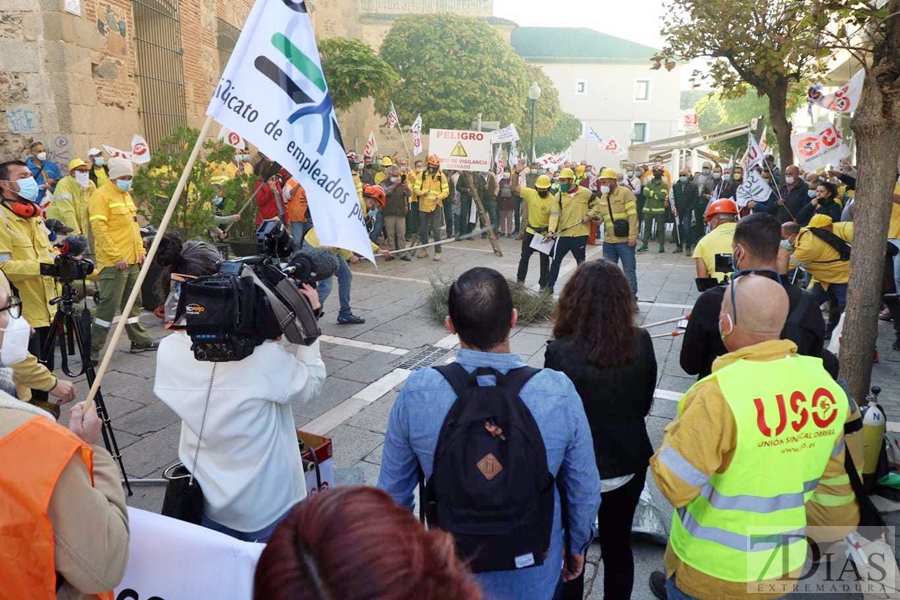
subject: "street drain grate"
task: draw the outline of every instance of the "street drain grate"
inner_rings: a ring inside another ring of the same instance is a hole
[[[397,368],[415,371],[432,366],[448,355],[451,351],[450,349],[427,345],[410,352],[397,367]]]

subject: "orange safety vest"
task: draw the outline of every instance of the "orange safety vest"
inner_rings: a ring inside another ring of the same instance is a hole
[[[287,184],[294,185],[291,189],[291,195],[287,207],[287,212],[288,222],[305,222],[309,221],[307,196],[304,188],[292,178]]]
[[[53,528],[48,513],[49,504],[57,482],[67,464],[76,454],[83,462],[92,476],[93,450],[69,431],[41,417],[36,416],[0,440],[0,462],[4,467],[0,472],[0,496],[4,505],[0,515],[0,579],[4,597],[40,600],[56,600],[55,542]],[[95,595],[102,600],[113,600],[113,591]]]

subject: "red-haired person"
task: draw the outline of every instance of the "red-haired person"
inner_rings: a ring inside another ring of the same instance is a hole
[[[395,600],[481,600],[482,593],[463,563],[456,555],[454,542],[450,534],[438,530],[426,531],[409,511],[396,505],[386,492],[372,487],[346,487],[311,496],[296,506],[271,537],[257,565],[254,596],[255,600],[365,600],[375,598]]]

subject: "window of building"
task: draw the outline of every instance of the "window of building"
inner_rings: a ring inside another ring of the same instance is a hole
[[[217,47],[219,62],[219,71],[223,72],[234,49],[237,41],[240,34],[240,30],[221,18],[217,18]]]
[[[636,80],[635,87],[635,92],[634,99],[637,101],[650,101],[650,80]]]
[[[646,142],[648,134],[648,123],[644,122],[633,122],[632,142]]]
[[[587,93],[587,86],[588,82],[585,80],[580,80],[576,82],[576,94],[582,95]]]
[[[145,136],[152,151],[156,150],[161,139],[170,134],[174,128],[187,126],[183,64],[183,53],[178,0],[134,0],[133,6],[134,24],[134,38],[136,43],[137,67],[136,77],[141,91],[141,102],[140,113],[143,123]]]

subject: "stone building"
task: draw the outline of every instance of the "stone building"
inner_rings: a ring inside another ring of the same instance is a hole
[[[0,158],[22,157],[33,139],[43,141],[52,158],[61,164],[76,156],[84,158],[89,148],[103,144],[127,149],[135,132],[144,135],[152,147],[172,128],[179,125],[200,126],[207,105],[252,4],[252,0],[4,0],[0,5]]]

